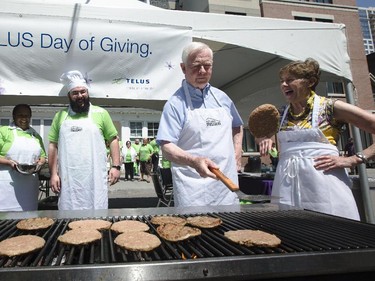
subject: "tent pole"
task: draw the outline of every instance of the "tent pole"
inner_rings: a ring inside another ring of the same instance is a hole
[[[359,173],[359,177],[362,199],[366,218],[366,222],[371,223],[375,223],[374,214],[372,203],[370,195],[370,191],[368,177],[366,168],[366,164],[363,163],[358,166]],[[355,151],[361,151],[363,150],[360,133],[359,128],[351,125],[355,148]],[[355,105],[353,94],[353,86],[351,81],[345,81],[346,89],[346,98],[349,104]]]

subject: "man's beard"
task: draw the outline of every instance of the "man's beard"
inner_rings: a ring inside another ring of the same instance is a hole
[[[72,100],[70,96],[69,95],[70,105],[72,109],[75,113],[87,113],[89,110],[90,105],[90,101],[89,96],[88,96],[84,98],[84,102],[83,106],[77,103],[76,101]]]

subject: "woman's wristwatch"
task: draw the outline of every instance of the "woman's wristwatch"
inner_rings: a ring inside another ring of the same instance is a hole
[[[119,165],[112,165],[112,168],[114,168],[120,171],[121,170],[121,166]]]
[[[361,153],[355,153],[355,156],[362,160],[362,163],[367,164],[368,162],[367,158],[366,157],[366,156]]]

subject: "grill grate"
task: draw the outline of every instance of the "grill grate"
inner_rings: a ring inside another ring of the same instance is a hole
[[[59,243],[56,238],[67,231],[69,222],[75,219],[59,219],[48,229],[43,231],[27,232],[31,234],[38,235],[46,240],[45,246],[39,251],[29,254],[12,258],[0,257],[0,268],[23,267],[52,267],[70,265],[114,264],[123,263],[157,261],[187,260],[222,257],[231,257],[251,255],[265,255],[270,254],[285,255],[289,253],[306,253],[369,249],[375,249],[375,225],[362,223],[302,210],[289,210],[287,211],[254,211],[235,213],[210,213],[205,215],[222,218],[223,224],[215,229],[202,229],[202,235],[192,239],[176,243],[162,240],[161,246],[153,251],[147,252],[132,252],[120,248],[113,242],[117,234],[109,230],[103,231],[103,236],[101,240],[93,244],[82,246],[70,246]],[[261,230],[277,235],[281,239],[282,243],[279,247],[273,248],[253,247],[249,248],[228,241],[223,235],[226,230],[248,229]],[[16,228],[17,220],[1,220],[0,225],[0,240],[27,233]],[[126,219],[131,220],[137,220],[147,223],[150,227],[150,233],[156,234],[156,227],[150,223],[151,216],[129,216],[125,217],[112,217],[100,218],[113,222]],[[188,215],[178,215],[186,218]]]

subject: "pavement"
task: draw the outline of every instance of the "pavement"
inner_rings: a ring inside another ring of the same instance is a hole
[[[134,181],[125,181],[125,177],[122,173],[120,179],[116,184],[109,187],[108,194],[108,198],[132,198],[153,197],[157,197],[151,178],[149,184],[145,181],[139,181],[139,176],[135,176]]]

